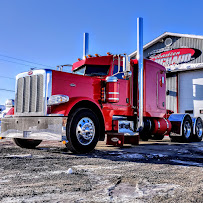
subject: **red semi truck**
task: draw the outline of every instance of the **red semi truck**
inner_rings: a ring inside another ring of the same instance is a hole
[[[15,107],[9,111],[5,118],[2,119],[1,138],[13,138],[16,144],[21,147],[28,148],[33,148],[40,144],[42,140],[50,140],[63,141],[66,145],[68,149],[75,153],[87,153],[93,150],[99,140],[104,140],[107,134],[107,144],[121,146],[126,143],[136,145],[139,141],[139,137],[143,140],[147,140],[150,138],[161,140],[167,134],[174,140],[186,142],[202,140],[202,131],[203,127],[201,118],[192,118],[187,114],[176,114],[166,109],[166,72],[164,67],[150,60],[143,59],[142,52],[143,43],[139,43],[138,50],[138,59],[133,59],[128,62],[128,57],[125,55],[113,55],[109,53],[105,56],[100,56],[96,53],[95,57],[84,54],[84,58],[77,61],[72,67],[72,73],[55,70],[33,70],[18,74],[16,78],[16,90]]]

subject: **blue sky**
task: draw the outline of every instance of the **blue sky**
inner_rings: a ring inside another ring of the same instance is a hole
[[[31,67],[42,68],[47,68],[42,66],[13,59],[7,57],[12,57],[50,66],[54,68],[57,65],[74,63],[78,57],[82,57],[82,51],[83,33],[88,32],[90,36],[90,54],[97,54],[105,55],[108,51],[115,54],[121,53],[125,53],[129,54],[136,50],[136,21],[137,17],[143,17],[144,21],[144,45],[165,32],[173,32],[177,33],[203,35],[203,28],[202,24],[203,20],[202,10],[203,6],[203,1],[176,0],[144,0],[140,1],[134,0],[102,0],[102,1],[88,0],[0,0],[0,104],[4,104],[7,98],[14,98],[14,92],[5,91],[1,89],[15,90],[15,76],[21,72],[28,71]]]

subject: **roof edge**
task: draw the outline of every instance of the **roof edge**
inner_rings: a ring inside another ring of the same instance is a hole
[[[156,38],[145,45],[143,46],[143,50],[146,49],[154,44],[161,39],[167,36],[172,36],[181,37],[194,38],[199,39],[203,39],[203,36],[199,35],[186,34],[172,33],[170,32],[166,32]],[[129,57],[132,57],[136,55],[137,51],[132,52],[134,53],[129,54]]]

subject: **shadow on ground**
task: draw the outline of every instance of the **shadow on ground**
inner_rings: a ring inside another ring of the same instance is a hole
[[[99,144],[94,151],[88,154],[74,154],[70,152],[65,148],[61,147],[52,147],[48,146],[44,147],[38,147],[37,150],[41,150],[46,151],[50,153],[64,154],[70,157],[84,158],[84,157],[101,159],[105,159],[114,161],[133,162],[143,163],[162,164],[178,165],[203,167],[203,142],[185,143],[176,143],[157,141],[150,142],[142,142],[140,145],[136,146],[125,145],[123,148],[118,147],[106,146],[104,142],[99,143]]]

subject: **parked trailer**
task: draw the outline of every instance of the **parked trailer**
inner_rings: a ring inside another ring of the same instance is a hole
[[[147,140],[150,138],[161,140],[167,133],[173,142],[173,140],[184,142],[202,141],[202,132],[203,126],[201,118],[192,118],[187,114],[175,114],[166,109],[166,71],[164,67],[150,60],[143,59],[142,48],[142,19],[138,18],[138,34],[139,38],[138,49],[138,60],[132,60],[128,61],[128,57],[124,54],[114,55],[108,52],[106,56],[101,56],[95,53],[95,57],[86,54],[87,47],[85,46],[83,59],[79,59],[72,67],[72,73],[55,70],[31,70],[17,75],[16,80],[16,90],[15,107],[9,111],[6,117],[2,119],[1,138],[13,138],[16,144],[21,147],[28,148],[33,148],[40,144],[42,140],[52,140],[61,141],[66,145],[68,149],[75,153],[87,153],[93,150],[99,140],[104,140],[107,134],[107,144],[118,146],[123,146],[123,144],[130,144],[137,145],[139,142],[139,137],[143,140]]]

